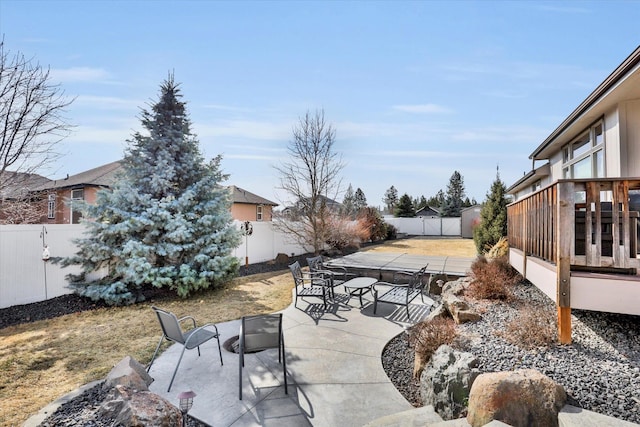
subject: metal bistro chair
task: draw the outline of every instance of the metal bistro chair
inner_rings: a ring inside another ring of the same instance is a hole
[[[344,283],[357,275],[348,272],[346,268],[342,267],[329,267],[324,264],[324,260],[322,255],[314,257],[306,258],[307,264],[309,268],[310,272],[318,274],[322,277],[329,280],[328,284],[332,299],[335,298],[335,287],[336,287]]]
[[[320,274],[309,272],[302,272],[299,262],[297,261],[290,265],[289,265],[294,281],[296,299],[294,304],[297,308],[297,299],[308,296],[322,298],[325,311],[327,307],[326,300],[326,290],[330,284],[330,280],[325,278]]]
[[[239,399],[242,400],[242,371],[244,367],[244,357],[245,353],[260,351],[273,348],[278,348],[278,362],[282,363],[285,389],[285,394],[288,394],[285,351],[284,337],[282,329],[282,313],[276,314],[246,316],[242,317],[239,338]]]
[[[393,283],[378,281],[373,285],[374,301],[374,315],[376,312],[378,303],[381,302],[405,306],[408,318],[410,319],[409,309],[409,305],[419,294],[424,304],[423,288],[424,288],[423,278],[427,266],[426,265],[417,272],[395,271],[393,277]],[[377,287],[381,285],[391,287],[380,295]]]
[[[164,339],[178,343],[183,345],[182,350],[169,385],[167,392],[169,392],[171,388],[185,350],[196,348],[198,349],[198,356],[200,356],[200,346],[211,339],[216,338],[218,342],[219,353],[221,365],[223,364],[221,349],[218,330],[215,324],[211,323],[198,327],[194,318],[190,316],[186,316],[178,319],[176,315],[168,311],[152,306],[157,316],[161,326],[163,334],[159,341],[151,361],[146,369],[148,373],[155,359],[161,345]],[[194,328],[184,333],[179,323],[185,320],[191,320]],[[215,332],[205,328],[213,327]]]

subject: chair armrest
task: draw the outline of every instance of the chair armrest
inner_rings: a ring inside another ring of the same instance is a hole
[[[185,343],[184,345],[188,347],[188,345],[191,341],[197,339],[193,337],[198,337],[198,332],[202,330],[204,330],[209,327],[213,327],[215,330],[215,335],[219,337],[219,333],[216,325],[212,323],[208,323],[204,325],[193,329],[189,331],[189,335],[187,339],[186,338]]]
[[[399,284],[381,281],[378,281],[372,285],[372,288],[375,292],[376,290],[376,286],[380,285],[382,286],[386,286],[392,288],[407,287],[410,285],[406,284]]]
[[[193,328],[196,328],[197,325],[194,317],[190,316],[185,316],[183,317],[178,319],[178,322],[181,322],[185,320],[191,320],[193,324]]]

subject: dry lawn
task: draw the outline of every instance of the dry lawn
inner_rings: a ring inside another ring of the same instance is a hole
[[[160,336],[157,321],[150,307],[153,302],[126,307],[109,308],[63,316],[58,318],[0,329],[0,425],[17,426],[50,402],[84,384],[103,378],[124,356],[129,355],[144,364],[148,363]],[[179,316],[193,314],[200,324],[210,322],[222,322],[240,318],[244,314],[268,313],[283,309],[290,304],[293,284],[290,274],[288,270],[237,278],[222,289],[201,293],[185,300],[179,299],[156,301],[155,304],[174,312]],[[475,257],[474,241],[466,239],[435,239],[414,238],[394,241],[365,248],[369,251],[403,252],[416,254],[469,257]]]

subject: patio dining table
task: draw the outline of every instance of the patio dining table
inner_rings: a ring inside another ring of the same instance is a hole
[[[351,297],[355,295],[359,297],[360,305],[362,308],[363,304],[362,296],[368,292],[372,291],[372,286],[378,281],[374,278],[368,277],[357,277],[347,281],[342,284],[345,290],[349,295],[349,300],[347,303],[350,301]]]

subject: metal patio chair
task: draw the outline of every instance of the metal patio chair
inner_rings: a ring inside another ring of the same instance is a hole
[[[409,308],[409,304],[419,295],[424,304],[424,295],[423,297],[424,285],[423,280],[427,266],[426,265],[416,272],[398,271],[394,272],[393,279],[393,283],[378,281],[373,285],[374,303],[373,309],[375,315],[377,308],[379,302],[405,306],[408,318],[410,319]],[[377,287],[379,286],[385,286],[390,288],[381,295]]]
[[[330,292],[332,298],[335,298],[335,287],[339,286],[357,275],[349,272],[343,267],[329,267],[324,264],[324,260],[322,255],[313,257],[307,258],[306,259],[307,264],[311,273],[319,274],[322,277],[329,280],[328,284]]]
[[[164,339],[178,343],[182,345],[182,350],[171,379],[167,392],[169,392],[171,388],[185,350],[198,348],[198,356],[200,356],[200,345],[214,338],[218,340],[219,355],[222,366],[223,362],[218,330],[215,324],[210,323],[197,327],[195,319],[191,316],[187,316],[179,318],[171,312],[152,306],[157,316],[163,332],[163,334],[159,341],[151,361],[146,369],[148,373],[155,359],[161,345]],[[193,328],[184,333],[179,323],[186,320],[192,321]],[[215,332],[206,328],[215,328]]]
[[[297,302],[298,298],[307,297],[315,297],[322,298],[325,310],[327,306],[326,301],[326,291],[330,286],[330,280],[325,278],[321,274],[310,272],[302,272],[299,262],[297,261],[290,265],[289,265],[294,281],[296,297],[294,304],[297,308]]]
[[[267,349],[278,348],[278,362],[283,364],[283,369],[285,394],[288,394],[284,337],[282,329],[282,313],[274,314],[247,316],[242,316],[239,338],[239,399],[242,400],[242,371],[244,367],[244,359],[245,353],[262,351]]]

